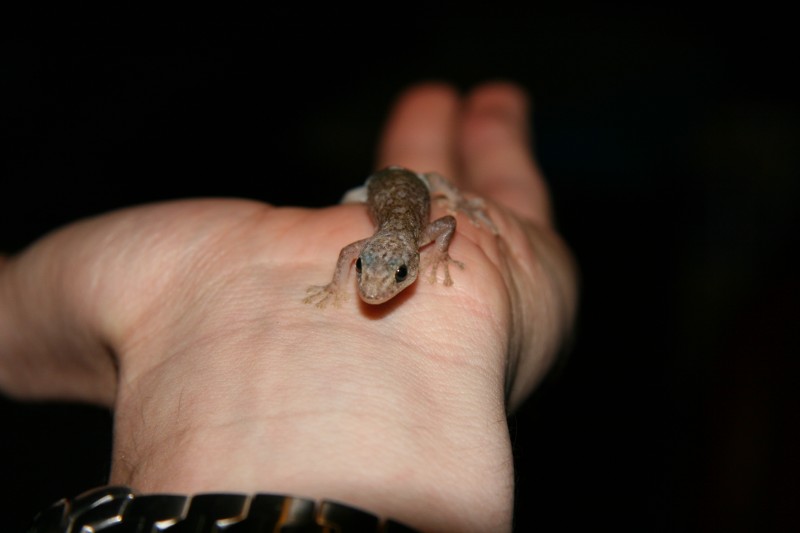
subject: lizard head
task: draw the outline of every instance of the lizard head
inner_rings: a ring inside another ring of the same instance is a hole
[[[367,303],[378,304],[388,301],[416,280],[419,269],[420,258],[415,242],[408,245],[401,240],[395,239],[372,239],[362,250],[356,262],[356,269],[358,281],[358,289],[361,299]]]

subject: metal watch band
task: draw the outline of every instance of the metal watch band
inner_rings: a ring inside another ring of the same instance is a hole
[[[178,533],[312,533],[332,532],[342,533],[359,532],[412,533],[417,531],[393,520],[382,521],[375,515],[353,507],[325,500],[318,503],[309,499],[273,494],[258,494],[252,495],[228,493],[201,494],[190,497],[179,495],[137,495],[127,486],[110,486],[91,490],[71,500],[62,499],[38,515],[27,533],[151,533],[159,532]]]

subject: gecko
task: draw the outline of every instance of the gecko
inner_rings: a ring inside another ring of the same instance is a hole
[[[326,285],[309,287],[304,303],[313,303],[323,309],[331,298],[336,306],[347,297],[344,288],[354,261],[357,277],[358,295],[367,304],[380,304],[388,301],[414,282],[421,271],[431,268],[431,284],[436,282],[438,268],[443,267],[445,287],[453,284],[449,269],[450,262],[463,269],[465,264],[450,257],[449,247],[456,230],[456,218],[450,214],[430,222],[431,198],[445,201],[449,213],[464,212],[475,226],[484,226],[496,236],[498,231],[486,212],[484,200],[477,198],[466,200],[457,188],[437,173],[417,173],[399,166],[389,166],[371,175],[363,186],[349,191],[341,203],[366,202],[372,219],[377,228],[372,236],[352,243],[341,249],[331,282]],[[420,263],[420,249],[432,243],[424,262]]]

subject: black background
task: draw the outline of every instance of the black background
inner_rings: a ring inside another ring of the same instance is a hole
[[[503,78],[523,84],[534,97],[535,147],[553,192],[559,227],[574,250],[582,270],[582,308],[573,347],[541,388],[510,421],[517,468],[517,530],[562,531],[601,527],[625,531],[770,531],[797,528],[800,441],[796,416],[798,276],[793,260],[800,168],[796,68],[790,25],[778,14],[677,12],[652,8],[526,12],[503,18],[443,16],[445,9],[424,11],[414,22],[384,15],[365,23],[317,22],[259,13],[246,25],[132,27],[116,16],[99,26],[62,26],[57,35],[43,29],[1,39],[0,251],[15,253],[49,230],[79,218],[133,204],[181,197],[232,196],[255,198],[282,205],[327,206],[372,171],[375,142],[394,96],[413,81],[448,80],[464,91],[484,80]],[[0,514],[11,532],[22,528],[34,513],[55,500],[104,483],[109,465],[111,418],[105,411],[84,406],[18,404],[0,397]]]

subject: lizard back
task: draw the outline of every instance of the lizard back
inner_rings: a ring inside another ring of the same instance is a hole
[[[377,173],[371,177],[367,185],[368,203],[371,213],[378,227],[378,232],[386,231],[393,232],[411,232],[417,239],[429,221],[430,211],[430,193],[426,185],[414,172],[398,167],[390,167]]]

